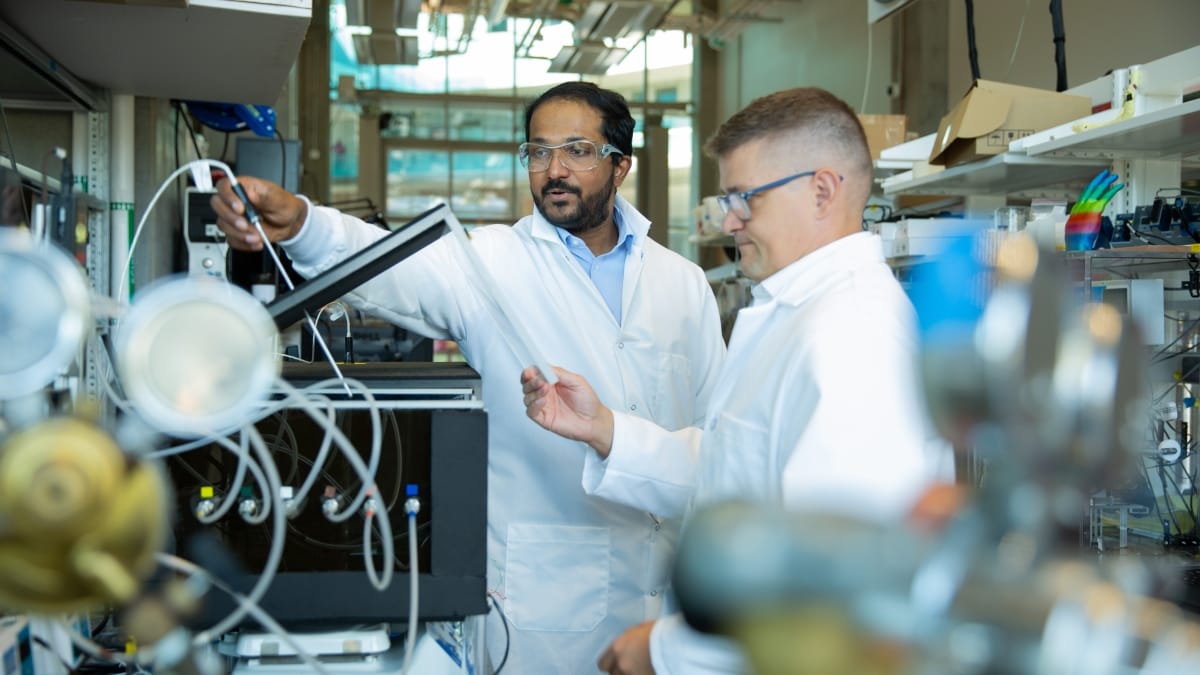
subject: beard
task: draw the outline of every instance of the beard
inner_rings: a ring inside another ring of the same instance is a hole
[[[585,195],[576,187],[572,186],[561,180],[552,180],[543,186],[540,195],[535,193],[532,195],[537,208],[550,223],[573,234],[578,235],[598,227],[611,217],[611,208],[609,203],[615,192],[615,174],[611,173],[603,188],[589,195]],[[550,214],[543,206],[546,192],[557,189],[574,194],[580,199],[578,208],[558,216]]]

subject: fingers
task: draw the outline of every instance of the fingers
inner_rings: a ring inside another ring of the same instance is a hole
[[[262,250],[263,245],[262,239],[245,217],[245,207],[233,191],[231,183],[227,180],[221,180],[216,187],[216,192],[209,202],[217,217],[217,226],[224,234],[229,245],[237,250],[252,251]]]
[[[601,656],[598,661],[597,664],[598,669],[607,673],[613,673],[616,667],[617,656],[611,644]]]
[[[550,391],[548,385],[524,393],[523,402],[527,409],[527,413],[535,404],[540,404],[538,409],[545,404],[545,400]]]

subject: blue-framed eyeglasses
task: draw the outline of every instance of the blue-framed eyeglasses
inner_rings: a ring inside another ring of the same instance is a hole
[[[717,200],[724,213],[733,212],[736,217],[743,221],[749,221],[751,217],[751,211],[749,205],[749,199],[755,195],[786,184],[803,177],[815,175],[816,170],[797,173],[755,188],[740,192],[718,195]]]

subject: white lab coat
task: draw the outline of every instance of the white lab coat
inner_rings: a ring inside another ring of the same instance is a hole
[[[915,311],[886,264],[878,236],[862,233],[842,238],[811,253],[767,279],[754,289],[755,303],[738,313],[727,356],[702,428],[670,433],[645,421],[617,414],[613,449],[607,461],[588,460],[584,481],[591,493],[663,513],[680,513],[693,504],[705,504],[728,498],[756,499],[794,509],[813,509],[884,521],[903,516],[923,489],[936,480],[953,480],[953,460],[947,445],[938,439],[923,409],[916,366]],[[657,675],[739,672],[738,660],[728,653],[729,643],[695,633],[675,616],[657,622],[650,641]],[[696,475],[678,469],[698,447]]]
[[[589,448],[540,428],[525,415],[519,376],[523,367],[497,330],[477,290],[468,284],[456,242],[445,236],[355,292],[350,300],[362,309],[385,308],[388,319],[424,335],[455,339],[469,362],[481,375],[489,425],[488,586],[500,596],[510,624],[511,644],[505,672],[526,675],[596,672],[595,661],[603,649],[627,627],[659,616],[680,522],[584,494],[579,480]],[[625,268],[620,326],[593,284],[539,212],[512,225],[475,228],[471,241],[512,307],[519,313],[547,361],[584,375],[605,402],[673,429],[700,423],[725,353],[714,296],[701,269],[647,237],[649,222],[619,195],[616,203],[633,238]],[[312,276],[386,233],[357,219],[326,208],[315,208],[297,238],[283,244],[301,274]],[[488,622],[489,651],[495,664],[504,650],[505,631],[494,612]]]

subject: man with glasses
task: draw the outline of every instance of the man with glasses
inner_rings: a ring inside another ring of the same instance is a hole
[[[616,192],[630,171],[634,121],[622,96],[585,82],[570,82],[552,88],[528,106],[525,117],[526,139],[518,153],[528,172],[535,211],[514,225],[476,228],[472,243],[546,358],[586,374],[606,399],[630,413],[676,430],[701,421],[724,351],[715,299],[701,268],[646,237],[651,223]],[[389,319],[421,334],[456,340],[470,364],[480,373],[489,417],[488,586],[510,625],[493,612],[486,629],[492,663],[513,674],[594,673],[597,655],[627,626],[657,616],[669,579],[668,565],[678,536],[678,521],[587,495],[580,483],[588,447],[545,431],[525,416],[518,380],[524,366],[499,336],[482,294],[464,282],[468,276],[452,241],[442,238],[356,291],[362,307],[386,307]],[[360,220],[308,202],[264,181],[239,179],[263,219],[270,238],[281,243],[302,275],[313,276],[387,233]],[[223,183],[212,204],[231,245],[254,250],[262,247],[228,184]]]
[[[522,373],[528,416],[549,429],[589,444],[595,451],[586,468],[591,493],[659,513],[683,514],[694,506],[732,498],[881,519],[901,518],[930,484],[947,476],[949,458],[925,417],[914,366],[916,353],[915,312],[885,261],[879,238],[862,230],[862,213],[870,193],[873,169],[863,130],[851,108],[824,90],[800,87],[759,98],[725,122],[708,142],[705,150],[718,160],[722,187],[723,230],[735,238],[741,270],[756,283],[753,304],[739,313],[703,426],[673,432],[604,405],[585,379],[563,369],[552,387],[532,368]],[[611,645],[598,662],[602,670],[625,675],[744,672],[744,663],[730,643],[691,631],[676,613],[631,628]]]

